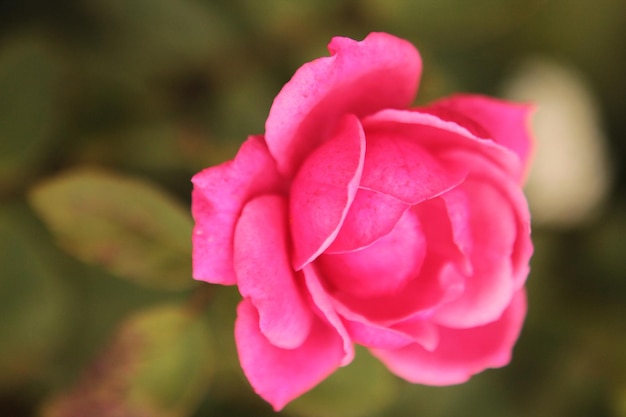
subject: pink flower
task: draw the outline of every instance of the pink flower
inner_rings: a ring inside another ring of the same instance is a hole
[[[524,289],[532,248],[527,204],[520,188],[528,165],[530,140],[527,128],[528,107],[474,95],[456,95],[424,107],[412,108],[421,70],[421,58],[411,43],[384,33],[373,33],[361,42],[336,36],[329,45],[331,55],[303,65],[275,98],[267,120],[265,136],[250,136],[234,160],[204,170],[193,177],[194,252],[193,257],[194,278],[212,283],[237,286],[243,298],[238,308],[235,335],[241,365],[254,390],[278,410],[353,359],[353,343],[368,347],[392,372],[411,382],[433,385],[460,384],[483,369],[507,365],[527,309]]]

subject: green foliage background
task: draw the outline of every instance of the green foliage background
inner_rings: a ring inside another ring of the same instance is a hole
[[[626,155],[626,2],[611,0],[473,0],[108,0],[0,1],[0,416],[138,416],[273,416],[271,408],[252,393],[239,371],[232,335],[237,290],[200,284],[190,280],[190,177],[202,168],[230,159],[248,134],[261,133],[273,97],[300,64],[326,54],[325,44],[336,34],[360,39],[372,31],[386,31],[411,40],[422,52],[425,70],[418,103],[459,91],[497,94],[504,79],[523,57],[537,54],[568,62],[586,76],[596,93],[617,176],[606,204],[592,223],[566,229],[534,227],[536,253],[528,286],[531,311],[510,367],[485,372],[462,386],[442,388],[415,386],[399,381],[361,349],[354,363],[282,411],[284,416],[427,416],[626,416],[626,178],[623,165]]]

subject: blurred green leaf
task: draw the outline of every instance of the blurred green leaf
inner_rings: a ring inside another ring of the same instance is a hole
[[[56,269],[49,264],[45,251],[38,242],[43,236],[31,228],[27,218],[21,215],[19,209],[5,207],[0,209],[0,388],[13,387],[39,379],[49,367],[49,363],[57,352],[68,333],[67,317],[69,302],[65,286]]]
[[[317,417],[321,416],[330,417],[354,417],[368,415],[380,410],[389,405],[396,397],[398,387],[396,379],[381,363],[369,354],[366,349],[357,347],[357,355],[351,364],[338,370],[314,389],[287,406],[286,410],[296,415],[306,417]]]
[[[102,417],[118,416],[183,417],[192,414],[208,387],[214,362],[207,323],[192,311],[180,305],[170,304],[149,309],[128,317],[120,326],[109,346],[91,365],[73,388],[51,399],[43,409],[43,417],[70,417],[79,416]]]
[[[30,194],[30,202],[63,247],[70,253],[86,262],[97,264],[119,276],[149,287],[165,289],[185,289],[195,284],[191,277],[191,240],[192,222],[187,210],[149,183],[104,171],[76,170],[44,182],[35,187]]]
[[[33,39],[24,38],[8,43],[0,52],[0,191],[18,183],[23,175],[33,171],[47,149],[52,133],[59,106],[57,100],[61,75],[60,63],[46,45]]]

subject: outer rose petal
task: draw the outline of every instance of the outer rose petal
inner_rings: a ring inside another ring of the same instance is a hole
[[[275,99],[266,122],[266,139],[270,150],[278,162],[279,170],[289,176],[294,173],[303,159],[308,154],[331,134],[342,115],[350,113],[360,117],[385,108],[404,108],[414,100],[421,71],[421,59],[416,49],[409,42],[384,33],[372,33],[361,42],[339,37],[333,38],[329,47],[332,56],[318,59],[303,65],[283,88]]]
[[[311,309],[303,298],[297,283],[297,277],[290,264],[288,250],[287,200],[282,197],[274,195],[264,195],[250,201],[243,209],[235,231],[234,260],[239,290],[244,298],[249,298],[259,312],[261,331],[274,346],[285,348],[295,348],[305,340],[310,330],[313,314]]]
[[[236,284],[236,277],[233,267],[233,238],[236,222],[246,201],[257,195],[282,189],[282,180],[276,170],[275,162],[269,153],[262,137],[251,137],[243,144],[234,160],[201,171],[192,178],[194,189],[192,195],[192,212],[195,222],[193,234],[193,278],[217,284],[230,285]]]
[[[477,159],[481,164],[488,163],[498,168],[502,175],[518,178],[522,168],[521,161],[513,152],[489,139],[485,139],[475,136],[473,132],[478,129],[469,130],[464,126],[451,121],[442,119],[436,115],[415,110],[398,110],[388,109],[367,117],[362,122],[368,141],[368,149],[371,149],[370,136],[379,135],[384,139],[405,141],[409,138],[423,148],[436,155],[439,164],[446,170],[453,168],[467,173],[475,168],[472,164],[468,164],[466,160],[455,162],[454,154],[463,152],[483,157],[481,160]],[[368,172],[366,160],[366,167],[363,174],[364,180]]]
[[[314,265],[307,265],[303,270],[305,281],[313,303],[318,309],[321,316],[325,318],[330,325],[335,328],[335,331],[339,334],[343,341],[343,348],[344,354],[341,363],[342,366],[350,363],[354,356],[354,348],[350,337],[334,306],[333,301],[329,296],[320,279]]]
[[[310,333],[302,345],[294,349],[281,349],[271,344],[260,331],[258,323],[259,319],[257,311],[249,300],[245,299],[239,304],[237,319],[235,325],[235,337],[241,365],[246,376],[256,392],[273,406],[275,411],[279,411],[290,401],[311,389],[339,367],[344,355],[343,341],[332,327],[318,319],[314,320]]]
[[[527,202],[516,178],[502,175],[498,167],[475,153],[467,152],[460,152],[453,156],[463,163],[472,167],[472,176],[484,182],[495,190],[507,201],[514,218],[513,222],[516,224],[516,238],[510,258],[512,259],[514,284],[516,290],[523,286],[530,270],[529,262],[534,249],[530,237],[530,215]],[[453,210],[457,217],[457,226],[462,224],[458,218],[460,212]],[[457,244],[459,240],[457,235]]]
[[[451,221],[455,241],[462,251],[470,258],[473,270],[466,280],[464,291],[458,298],[437,308],[431,318],[435,323],[455,328],[467,328],[491,322],[497,319],[508,305],[516,290],[514,283],[511,257],[517,234],[517,223],[510,202],[496,189],[489,184],[469,179],[460,187],[445,194],[441,198],[445,201]]]
[[[522,190],[515,179],[501,176],[490,165],[482,164],[476,174],[476,176],[488,182],[490,186],[494,187],[509,204],[515,220],[516,228],[516,238],[511,255],[514,285],[517,290],[523,286],[527,278],[530,268],[529,264],[533,251],[533,246],[530,237],[530,214],[527,202],[525,198]]]
[[[297,271],[310,262],[326,249],[336,237],[356,194],[363,167],[365,148],[365,139],[359,120],[354,115],[345,115],[333,137],[316,150],[306,159],[291,186],[290,207],[290,220],[293,245],[293,266]]]
[[[517,237],[512,256],[514,280],[515,289],[520,289],[525,283],[530,270],[530,260],[534,250],[531,238],[530,215],[528,205],[521,189],[509,190],[509,197],[517,217]]]
[[[385,326],[370,322],[363,318],[359,320],[349,320],[344,317],[344,323],[350,335],[354,342],[364,346],[372,348],[391,349],[397,349],[418,341],[410,335]]]
[[[457,112],[461,117],[470,119],[480,124],[490,135],[489,137],[499,144],[515,152],[522,162],[522,167],[527,167],[532,145],[532,140],[529,129],[529,116],[532,110],[531,106],[517,104],[479,95],[456,95],[434,102],[428,107],[441,108],[452,110],[448,115],[450,121],[455,121],[454,113]]]
[[[399,376],[411,382],[432,385],[449,385],[462,383],[468,380],[471,376],[488,368],[500,367],[506,365],[510,360],[511,352],[521,330],[526,310],[526,298],[523,290],[516,294],[509,306],[497,321],[478,327],[466,329],[454,329],[440,328],[439,345],[431,353],[416,343],[396,350],[373,349],[372,353],[377,357],[393,372]]]
[[[438,331],[437,326],[425,320],[417,319],[394,325],[381,325],[370,320],[348,309],[340,303],[336,303],[337,310],[342,317],[350,336],[354,342],[370,348],[395,349],[414,343],[418,344],[430,351],[434,349],[438,343]]]

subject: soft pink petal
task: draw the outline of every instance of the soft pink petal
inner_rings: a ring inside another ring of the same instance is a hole
[[[342,366],[351,362],[354,356],[354,349],[352,341],[344,325],[335,308],[333,301],[321,281],[318,273],[314,265],[307,265],[303,270],[303,272],[307,288],[311,297],[312,301],[317,308],[319,313],[335,330],[339,334],[343,341],[343,348],[344,354],[341,362]]]
[[[449,329],[442,326],[439,330],[439,342],[437,348],[431,353],[418,344],[414,344],[395,350],[372,349],[372,353],[380,359],[391,371],[410,382],[431,385],[449,385],[462,383],[466,381],[472,376],[488,368],[502,367],[510,362],[512,350],[521,330],[526,310],[526,300],[524,292],[520,291],[516,294],[511,303],[501,316],[494,322],[477,327],[465,329]]]
[[[527,201],[516,177],[502,175],[501,169],[486,156],[478,152],[472,152],[468,150],[449,152],[448,156],[471,168],[471,177],[475,180],[480,181],[498,192],[508,204],[510,210],[513,214],[516,231],[516,238],[510,258],[512,262],[514,287],[518,290],[524,283],[530,270],[529,262],[534,249],[530,237],[530,215]],[[469,230],[462,224],[469,224],[469,221],[458,218],[468,211],[449,209],[449,213],[456,223],[455,231],[457,235],[455,239],[458,245],[461,241],[471,242],[471,237],[462,238],[459,234],[461,230]]]
[[[235,224],[244,205],[250,198],[265,193],[280,190],[283,186],[283,181],[277,172],[275,162],[269,153],[262,137],[255,136],[244,142],[234,160],[204,170],[195,175],[192,180],[194,187],[192,195],[192,212],[195,222],[193,234],[193,275],[196,279],[218,284],[231,285],[237,283],[233,265],[233,239]]]
[[[306,340],[296,349],[282,349],[271,344],[259,329],[259,319],[257,311],[249,300],[245,299],[239,304],[237,319],[235,325],[235,336],[240,362],[245,375],[256,392],[273,406],[275,411],[281,410],[287,403],[308,391],[324,379],[338,368],[344,356],[343,342],[332,327],[318,319],[314,320],[311,330]]]
[[[472,273],[472,266],[467,253],[462,245],[460,245],[456,236],[464,230],[459,227],[453,228],[455,224],[458,226],[460,222],[457,220],[465,214],[460,212],[451,214],[445,201],[442,195],[438,197],[427,201],[413,207],[412,211],[419,217],[427,242],[428,253],[427,254],[427,261],[432,262],[438,265],[450,265],[450,268],[457,270],[459,274],[468,275]],[[458,221],[453,224],[453,220]]]
[[[364,320],[360,321],[344,319],[345,326],[354,342],[360,345],[371,348],[396,349],[416,342],[415,338],[403,332],[398,331],[391,328]]]
[[[421,71],[421,60],[417,51],[409,42],[384,33],[372,33],[361,42],[339,37],[333,38],[329,46],[331,56],[318,59],[303,65],[283,88],[275,99],[266,123],[266,138],[270,150],[277,160],[280,171],[289,175],[294,173],[306,155],[332,134],[342,114],[351,113],[360,117],[385,108],[405,108],[414,100]]]
[[[333,137],[313,152],[305,161],[291,185],[290,202],[290,221],[293,244],[293,264],[297,271],[313,260],[329,246],[337,235],[351,204],[355,197],[362,171],[365,151],[365,139],[359,120],[354,115],[345,115]]]
[[[387,194],[408,204],[416,204],[427,199],[432,198],[458,185],[467,175],[468,169],[461,164],[442,158],[428,147],[426,142],[421,140],[434,128],[421,126],[421,130],[407,134],[396,129],[402,125],[391,126],[387,129],[380,129],[370,121],[366,130],[367,142],[367,149],[361,184],[362,188],[370,189]]]
[[[513,253],[511,257],[513,266],[513,276],[515,288],[520,289],[525,283],[530,271],[530,260],[534,250],[533,244],[531,238],[531,226],[530,215],[528,205],[522,190],[518,189],[509,188],[508,196],[510,200],[517,217],[517,238],[513,249]]]
[[[522,162],[522,167],[527,167],[532,147],[532,140],[530,132],[529,117],[533,106],[523,104],[519,104],[479,95],[464,95],[460,94],[434,102],[430,107],[451,110],[448,114],[449,120],[453,121],[457,118],[470,119],[478,123],[489,133],[489,137],[499,144],[515,152]]]
[[[507,307],[516,290],[514,280],[511,257],[517,234],[517,223],[509,201],[495,188],[489,184],[472,179],[467,181],[460,187],[441,196],[446,204],[453,230],[455,242],[471,260],[472,271],[465,281],[464,291],[457,299],[438,307],[431,318],[436,322],[447,327],[462,328],[473,327],[491,322],[501,315],[503,310]]]
[[[365,298],[396,294],[404,288],[409,281],[415,279],[419,274],[426,251],[425,241],[418,218],[408,210],[399,220],[391,232],[378,240],[370,246],[356,251],[337,254],[322,254],[316,262],[321,275],[327,284],[336,290],[358,297]]]
[[[393,325],[385,325],[374,322],[362,315],[350,310],[340,303],[335,303],[336,308],[343,320],[350,336],[355,343],[371,348],[394,349],[402,347],[412,343],[418,343],[428,350],[433,350],[436,346],[438,342],[438,331],[436,326],[425,320],[419,318],[400,323]]]
[[[480,172],[480,178],[486,181],[498,191],[509,204],[511,210],[514,218],[516,231],[516,237],[511,255],[512,269],[514,286],[517,290],[523,286],[530,270],[529,262],[533,252],[533,245],[530,237],[531,227],[530,214],[527,201],[518,183],[511,178],[505,178],[498,176],[487,166],[483,166],[483,171]]]
[[[300,345],[308,335],[313,317],[311,308],[303,297],[297,281],[299,277],[291,266],[288,253],[289,249],[287,217],[287,202],[284,197],[273,195],[264,195],[251,200],[244,208],[236,227],[234,245],[234,263],[238,281],[238,288],[243,297],[248,298],[259,312],[260,320],[259,325],[261,331],[273,345],[283,348],[294,348]]]
[[[427,318],[422,319],[418,317],[397,324],[392,327],[393,329],[413,336],[415,342],[428,351],[434,351],[439,343],[439,328],[427,320]]]
[[[390,109],[381,111],[361,120],[368,139],[368,155],[371,149],[370,138],[375,135],[381,136],[384,144],[387,139],[400,138],[404,141],[415,142],[413,146],[428,150],[436,159],[441,169],[451,170],[447,175],[458,175],[463,172],[467,173],[474,168],[473,162],[469,164],[466,159],[460,161],[454,155],[461,153],[478,156],[474,163],[487,163],[492,165],[500,171],[500,175],[508,176],[518,179],[523,169],[521,162],[515,153],[489,139],[485,139],[475,135],[476,130],[457,123],[453,121],[445,120],[434,114],[413,110],[397,110]],[[366,158],[366,166],[364,170],[363,181],[368,173],[368,162]],[[398,156],[400,161],[409,159],[405,157]],[[400,179],[405,176],[400,173]]]
[[[441,303],[447,303],[457,298],[463,293],[466,277],[471,271],[471,266],[466,256],[460,252],[453,240],[453,234],[447,210],[442,198],[438,197],[424,202],[414,207],[411,212],[418,216],[423,234],[426,239],[426,254],[418,277],[409,281],[399,293],[383,296],[362,298],[343,291],[333,291],[332,295],[338,304],[342,304],[342,316],[351,317],[346,311],[359,315],[374,323],[387,327],[412,319],[429,316]]]
[[[418,278],[409,281],[403,290],[395,294],[377,297],[361,298],[342,292],[331,293],[336,303],[344,307],[335,307],[341,312],[342,316],[346,316],[344,308],[363,317],[367,320],[385,327],[389,327],[409,320],[429,317],[437,306],[443,303],[456,298],[463,292],[464,279],[452,264],[430,260],[428,255]]]
[[[378,239],[388,234],[394,227],[400,218],[409,207],[409,205],[389,195],[367,189],[359,188],[338,235],[325,253],[340,253],[357,250],[368,246]]]

